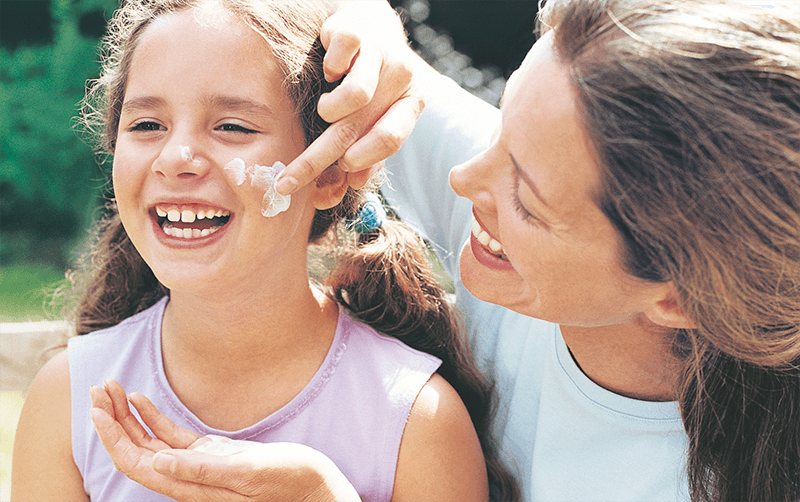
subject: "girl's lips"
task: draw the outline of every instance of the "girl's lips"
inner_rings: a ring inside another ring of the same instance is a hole
[[[470,247],[477,261],[488,268],[499,270],[513,270],[513,266],[505,257],[502,244],[491,236],[480,223],[473,210],[472,230],[470,236]]]

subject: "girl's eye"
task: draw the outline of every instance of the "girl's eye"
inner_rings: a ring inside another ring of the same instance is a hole
[[[144,121],[133,124],[130,128],[130,131],[156,131],[164,129],[160,124],[152,121]]]
[[[226,132],[231,132],[249,134],[253,134],[257,132],[257,131],[250,129],[244,127],[240,125],[231,123],[227,123],[221,125],[217,127],[217,129]]]

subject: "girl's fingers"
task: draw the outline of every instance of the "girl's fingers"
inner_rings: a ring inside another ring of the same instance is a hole
[[[91,404],[93,408],[98,408],[102,410],[114,419],[115,417],[114,407],[111,398],[105,388],[97,386],[91,386],[90,391]]]
[[[152,456],[152,452],[145,451],[134,444],[119,422],[103,409],[99,408],[92,408],[90,414],[101,442],[110,455],[115,467],[129,477],[131,477],[130,473],[145,469],[149,469]]]
[[[128,398],[138,412],[145,424],[161,442],[170,448],[187,448],[202,436],[195,432],[179,427],[157,409],[147,397],[139,393],[132,393]]]
[[[106,380],[104,383],[106,390],[111,397],[112,402],[114,406],[115,417],[134,445],[154,452],[171,446],[151,436],[148,431],[144,428],[135,415],[131,413],[126,393],[122,386],[115,380]]]

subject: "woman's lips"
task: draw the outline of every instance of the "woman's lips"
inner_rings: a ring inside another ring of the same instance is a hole
[[[473,215],[471,236],[470,237],[470,246],[473,253],[479,263],[489,268],[500,270],[512,270],[513,266],[505,256],[502,244],[491,236],[480,224],[476,217]]]

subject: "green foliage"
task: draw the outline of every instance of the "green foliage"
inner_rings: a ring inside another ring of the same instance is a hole
[[[97,40],[84,37],[79,33],[79,15],[87,9],[102,7],[110,11],[116,3],[111,0],[96,0],[74,2],[70,0],[53,0],[54,44],[42,47],[20,47],[12,51],[0,47],[0,110],[4,111],[0,116],[0,264],[28,261],[49,262],[61,268],[69,261],[69,247],[74,240],[82,237],[98,206],[106,178],[89,146],[82,142],[73,129],[86,80],[97,76]]]
[[[39,265],[28,264],[5,267],[0,267],[0,322],[17,322],[58,319],[59,313],[59,305],[53,305],[53,292],[56,288],[65,284],[64,273],[58,270]]]

